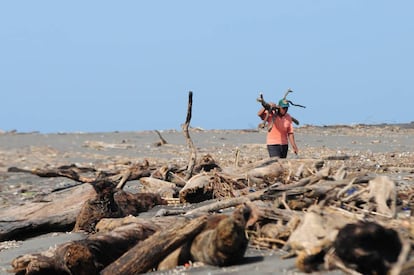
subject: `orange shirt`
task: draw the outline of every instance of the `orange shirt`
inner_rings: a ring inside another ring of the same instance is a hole
[[[280,116],[270,113],[267,120],[269,127],[271,127],[271,131],[268,132],[267,136],[267,140],[266,142],[268,145],[279,144],[283,145],[288,144],[288,134],[293,134],[293,129],[292,120],[291,116],[287,113],[283,116]],[[260,115],[261,119],[265,119],[267,110]],[[273,127],[272,125],[273,122]]]

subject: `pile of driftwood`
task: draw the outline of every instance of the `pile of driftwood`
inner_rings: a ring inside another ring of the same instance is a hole
[[[241,263],[248,245],[263,249],[286,249],[291,257],[297,257],[297,268],[307,272],[336,268],[355,270],[363,274],[382,274],[391,269],[398,275],[403,269],[410,270],[411,247],[414,230],[410,217],[397,217],[401,206],[410,204],[410,193],[398,194],[395,183],[387,177],[353,173],[342,167],[336,168],[330,167],[328,162],[319,160],[291,160],[269,159],[243,167],[221,167],[207,154],[195,166],[194,175],[185,182],[186,167],[155,167],[147,162],[131,165],[128,169],[120,171],[94,171],[73,165],[49,169],[34,169],[29,172],[41,176],[63,176],[84,183],[46,196],[43,200],[8,209],[9,227],[0,234],[1,240],[6,240],[61,230],[83,231],[89,234],[86,239],[70,242],[38,254],[24,255],[15,259],[12,264],[15,274],[28,274],[53,270],[57,274],[128,274],[167,269],[195,261],[218,266]],[[121,190],[125,183],[133,179],[139,179],[146,191],[134,194]],[[140,218],[139,214],[148,210],[156,205],[161,205],[160,210],[152,218]],[[187,207],[200,202],[205,202],[201,207]],[[11,171],[23,171],[12,167]]]
[[[188,124],[191,117],[190,111],[183,129],[191,151],[189,164],[183,167],[172,164],[158,166],[147,162],[126,164],[122,167],[99,171],[93,168],[74,165],[51,168],[27,170],[11,167],[8,172],[27,172],[43,177],[66,177],[80,183],[45,196],[40,200],[0,212],[0,219],[9,221],[7,227],[0,232],[0,240],[22,239],[46,232],[70,230],[88,233],[86,239],[69,242],[36,254],[21,255],[12,261],[12,271],[16,274],[134,274],[157,270],[165,270],[193,262],[201,262],[209,265],[222,266],[243,263],[245,251],[249,246],[261,249],[283,249],[287,252],[286,257],[296,257],[297,268],[305,273],[339,268],[351,274],[414,274],[414,264],[412,252],[414,229],[411,215],[401,216],[401,209],[412,205],[412,188],[400,193],[395,182],[386,176],[373,174],[362,171],[352,171],[341,165],[341,161],[306,159],[268,159],[243,166],[222,167],[208,154],[197,160],[197,155],[188,133]],[[126,182],[138,179],[143,188],[141,193],[130,193],[123,190]],[[143,213],[157,205],[160,210],[151,217],[139,217]]]

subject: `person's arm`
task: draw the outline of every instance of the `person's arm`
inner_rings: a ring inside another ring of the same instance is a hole
[[[298,154],[298,148],[296,144],[294,135],[293,133],[289,133],[288,136],[289,142],[291,145],[293,150],[296,155]]]
[[[261,108],[258,112],[258,116],[262,118],[262,120],[265,113],[266,109],[265,108]]]

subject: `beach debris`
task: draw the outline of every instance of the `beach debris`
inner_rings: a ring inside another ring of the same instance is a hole
[[[159,142],[154,143],[154,145],[158,147],[169,143],[162,137],[161,133],[157,130],[155,130],[155,132],[158,136],[160,140]]]
[[[245,230],[249,223],[253,225],[257,216],[255,207],[251,207],[252,203],[245,203],[238,206],[231,215],[221,214],[213,214],[208,217],[207,222],[201,233],[197,234],[194,239],[185,244],[171,254],[158,265],[158,270],[165,270],[174,268],[179,265],[183,265],[189,262],[201,262],[205,264],[216,266],[226,266],[240,262],[244,256],[249,241],[246,236]]]
[[[82,184],[69,189],[66,189],[59,192],[55,192],[44,196],[42,201],[29,202],[23,205],[12,206],[8,208],[4,208],[0,210],[0,241],[11,240],[20,240],[50,232],[61,232],[72,231],[78,214],[83,205],[88,199],[92,199],[96,194],[93,188],[90,184]]]
[[[26,169],[15,167],[9,167],[7,172],[16,173],[30,173],[36,175],[40,177],[65,177],[73,180],[79,182],[85,183],[94,181],[94,178],[88,177],[90,174],[95,175],[97,172],[95,168],[91,167],[80,167],[74,163],[69,165],[64,165],[54,168],[42,168]]]
[[[350,267],[354,266],[356,271],[365,274],[371,274],[386,275],[392,265],[396,263],[402,250],[402,242],[397,232],[393,229],[387,228],[375,222],[364,221],[360,221],[356,223],[351,223],[346,225],[340,229],[334,242],[334,253],[346,266]]]
[[[104,179],[91,183],[96,193],[96,197],[85,202],[76,219],[76,222],[73,231],[77,232],[78,231],[94,232],[96,224],[103,218],[119,218],[131,215],[139,215],[140,212],[144,212],[156,205],[164,205],[168,203],[161,198],[160,194],[156,193],[141,193],[133,194],[117,189],[115,185],[110,181]]]
[[[395,182],[390,179],[389,177],[385,176],[378,176],[373,179],[369,181],[368,189],[369,193],[369,201],[374,201],[376,205],[375,206],[374,210],[380,214],[389,216],[394,218],[397,214],[396,208],[397,192]]]
[[[179,187],[174,183],[167,181],[151,177],[143,177],[139,179],[139,181],[142,185],[143,186],[140,191],[143,193],[155,193],[160,195],[161,197],[166,198],[176,198],[178,197]]]
[[[89,165],[71,164],[54,167],[49,164],[42,168],[26,168],[9,167],[9,173],[25,172],[44,177],[62,177],[72,179],[75,183],[60,189],[54,189],[35,201],[28,201],[23,205],[0,210],[0,237],[6,240],[36,236],[49,231],[73,230],[77,218],[84,220],[86,246],[83,242],[67,243],[57,248],[58,253],[44,253],[24,255],[15,259],[16,274],[25,274],[30,269],[33,274],[36,268],[50,268],[64,272],[115,274],[137,273],[174,268],[178,265],[191,266],[198,263],[221,266],[244,263],[246,245],[259,249],[272,249],[285,251],[288,257],[295,257],[297,269],[304,272],[319,272],[338,268],[349,274],[369,273],[413,274],[414,266],[412,247],[414,236],[412,171],[412,162],[403,163],[399,158],[410,160],[410,154],[349,153],[333,150],[309,159],[264,159],[257,161],[248,157],[234,165],[233,157],[216,161],[214,153],[206,154],[198,162],[192,150],[188,166],[171,159],[166,163],[158,160],[131,161],[125,158],[109,158]],[[398,239],[388,238],[391,249],[382,254],[358,245],[362,236],[370,248],[387,240],[375,241],[383,232],[396,232]],[[109,243],[115,244],[120,241],[119,249],[104,259],[92,254],[90,247],[107,248]],[[373,267],[360,262],[364,257],[376,256],[379,264]],[[139,193],[123,192],[126,182],[138,187]],[[141,215],[159,203],[161,208],[154,213]],[[68,252],[75,257],[62,259],[57,257]],[[136,230],[146,228],[147,234],[140,237]],[[129,242],[117,237],[134,235]],[[85,267],[78,270],[79,262]],[[228,244],[232,247],[226,255]],[[52,261],[59,261],[58,267]],[[362,128],[361,135],[367,130]],[[191,176],[187,178],[191,167]],[[105,240],[104,236],[112,236]]]
[[[252,210],[248,204],[243,204],[235,209],[232,215],[219,218],[215,217],[210,223],[208,222],[205,230],[196,236],[192,242],[190,251],[193,261],[199,261],[209,265],[224,266],[238,263],[244,256],[248,244],[248,240],[245,233],[246,226],[250,218],[251,218]]]
[[[199,161],[198,159],[194,168],[194,173],[207,172],[208,172],[214,169],[214,170],[219,172],[223,170],[221,168],[218,164],[214,159],[211,154],[205,154]]]
[[[88,148],[92,148],[97,150],[116,149],[121,149],[125,150],[134,148],[135,146],[136,145],[126,143],[124,140],[120,143],[108,143],[101,141],[85,141],[83,146]]]
[[[200,202],[210,202],[205,205],[190,210],[172,211],[159,214],[159,218],[175,218],[178,223],[179,216],[187,218],[186,223],[201,215],[213,215],[219,218],[218,211],[245,204],[260,206],[259,214],[254,223],[254,230],[249,229],[249,242],[259,247],[285,249],[297,257],[296,261],[298,269],[307,272],[329,268],[326,259],[334,245],[336,235],[344,225],[368,218],[380,220],[387,219],[395,219],[396,215],[386,209],[397,209],[397,204],[394,208],[390,202],[398,203],[394,196],[404,198],[407,204],[409,199],[406,194],[401,197],[395,188],[395,182],[386,177],[369,176],[361,172],[355,173],[344,167],[341,160],[335,160],[336,166],[326,160],[308,159],[283,160],[275,159],[268,159],[236,168],[205,171],[201,169],[191,177],[184,187],[155,177],[166,178],[166,171],[179,177],[183,177],[185,169],[177,169],[174,165],[162,166],[151,165],[147,162],[138,165],[131,162],[127,168],[96,172],[102,180],[94,182],[96,197],[90,196],[77,216],[76,230],[84,230],[90,233],[97,232],[98,224],[110,217],[117,217],[121,220],[129,215],[137,216],[142,211],[146,211],[157,204],[167,204],[159,194],[143,193],[130,194],[116,187],[117,181],[128,181],[133,178],[134,171],[145,171],[149,177],[138,177],[144,182],[148,180],[151,191],[164,187],[179,191],[180,203],[190,204]],[[160,264],[158,268],[171,268],[178,262],[177,257],[191,261],[199,260],[208,264],[225,265],[227,260],[208,260],[211,256],[199,256],[219,253],[216,249],[214,253],[191,250],[192,245],[186,244],[187,240],[168,253],[162,252],[170,261]],[[334,268],[349,268],[345,262],[340,266],[339,261]],[[187,252],[172,252],[179,247]],[[151,268],[156,268],[160,262],[153,262]],[[230,235],[237,239],[238,234],[234,232]],[[56,176],[58,173],[41,174]],[[93,210],[97,205],[100,210]],[[410,225],[403,225],[410,230]],[[200,233],[212,236],[211,233]],[[66,177],[69,173],[61,173]],[[172,194],[172,199],[178,194]],[[74,190],[82,185],[73,187]]]
[[[68,242],[61,245],[52,247],[48,250],[37,254],[28,254],[20,256],[14,259],[11,264],[13,268],[12,272],[16,274],[94,274],[98,274],[105,267],[120,257],[140,241],[155,233],[158,227],[147,222],[143,224],[130,224],[119,227],[109,232],[102,233],[98,233],[88,236],[87,239]]]
[[[160,230],[143,241],[137,244],[112,263],[103,269],[100,274],[104,275],[108,274],[135,274],[147,272],[157,267],[157,266],[164,258],[186,242],[192,239],[196,235],[202,231],[206,223],[207,217],[205,216],[201,216],[190,221],[184,225],[173,226],[165,230]]]
[[[190,90],[188,96],[188,101],[187,114],[185,122],[181,125],[184,136],[186,140],[187,146],[189,147],[190,151],[190,155],[187,168],[184,179],[188,180],[192,177],[193,173],[194,167],[196,164],[197,155],[197,151],[191,138],[189,131],[189,126],[191,121],[192,113],[193,94]]]

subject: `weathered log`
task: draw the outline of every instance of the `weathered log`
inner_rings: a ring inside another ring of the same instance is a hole
[[[122,216],[134,215],[132,216],[138,216],[140,213],[145,212],[157,205],[166,205],[169,203],[161,197],[159,193],[131,193],[119,190],[114,194],[115,203],[121,208]]]
[[[259,230],[261,236],[266,238],[283,240],[285,245],[287,240],[291,234],[297,227],[300,221],[300,219],[299,215],[295,216],[292,216],[292,217],[288,222],[284,224],[283,222],[273,223],[267,223],[262,226],[261,225],[260,232]]]
[[[369,200],[374,200],[376,204],[376,211],[381,214],[386,215],[390,217],[396,217],[396,205],[397,195],[396,186],[394,182],[385,176],[378,176],[369,182],[368,188],[369,190]],[[390,206],[387,205],[390,204]]]
[[[75,164],[61,166],[54,168],[46,168],[24,169],[16,167],[10,167],[7,172],[19,172],[30,173],[42,177],[65,177],[81,183],[92,183],[98,180],[105,179],[112,182],[121,190],[127,181],[135,180],[144,177],[150,176],[155,167],[150,167],[148,161],[144,161],[141,165],[141,163],[132,164],[128,169],[108,171],[98,171],[92,167],[80,167]]]
[[[191,178],[193,174],[194,167],[196,162],[197,152],[189,133],[189,127],[191,119],[192,113],[192,98],[193,94],[190,90],[188,98],[188,104],[186,120],[184,124],[182,124],[182,129],[188,146],[191,151],[188,165],[185,177],[185,181]]]
[[[151,175],[151,173],[157,168],[149,166],[151,165],[149,163],[146,159],[143,163],[137,163],[133,164],[129,167],[120,171],[116,171],[112,172],[112,175],[104,177],[109,173],[104,173],[104,175],[105,176],[99,175],[99,177],[94,181],[105,179],[108,181],[111,181],[115,186],[116,184],[118,189],[123,189],[124,186],[127,181],[137,180],[143,177],[147,177]]]
[[[210,154],[206,154],[198,161],[194,168],[194,173],[199,173],[203,171],[208,172],[211,170],[215,169],[217,171],[221,171],[221,169],[220,167],[213,158]]]
[[[217,198],[220,199],[232,197],[236,197],[249,192],[250,190],[246,180],[240,179],[235,179],[228,175],[214,170],[210,172],[203,172],[197,175],[193,176],[179,192],[180,201],[184,203],[188,202],[191,203],[195,203]]]
[[[385,275],[388,271],[393,263],[396,263],[402,249],[402,243],[396,231],[392,229],[386,228],[374,222],[359,222],[348,224],[340,229],[334,242],[335,254],[347,265],[356,265],[356,270],[363,274],[381,274]]]
[[[323,208],[317,205],[314,205],[308,209],[297,229],[290,236],[287,244],[291,249],[298,250],[305,250],[317,246],[322,246],[326,241],[333,242],[339,229],[343,227],[345,224],[356,221],[341,213],[329,208]]]
[[[207,217],[203,216],[198,218],[194,219],[184,226],[174,227],[167,230],[159,231],[136,245],[107,267],[101,272],[102,275],[125,274],[134,274],[146,272],[156,267],[161,260],[180,246],[195,236],[204,228]]]
[[[166,257],[158,266],[158,270],[162,270],[171,269],[178,265],[182,265],[189,262],[202,262],[209,265],[222,266],[234,264],[240,261],[243,257],[247,247],[248,241],[245,231],[246,227],[250,226],[255,223],[258,217],[257,208],[251,203],[247,203],[237,207],[231,215],[219,214],[215,214],[209,215],[206,225],[201,233],[197,235],[194,239],[185,244]]]
[[[216,211],[227,208],[236,206],[256,200],[260,199],[263,194],[263,190],[261,190],[247,195],[235,198],[230,198],[224,199],[217,201],[213,201],[213,202],[186,212],[185,216],[189,216],[198,215],[206,213],[216,212]]]
[[[247,176],[250,181],[253,181],[259,179],[265,184],[268,185],[271,183],[279,182],[286,183],[289,171],[286,167],[284,167],[282,163],[278,161],[277,161],[268,165],[260,167],[254,168],[247,172]]]
[[[28,274],[99,274],[100,271],[118,258],[132,247],[138,242],[145,239],[154,233],[158,228],[148,223],[142,224],[131,224],[117,228],[110,232],[93,234],[84,240],[73,241],[63,244],[57,247],[54,247],[43,253],[19,256],[12,261],[13,272],[20,275]]]
[[[143,193],[133,194],[125,192],[116,188],[111,181],[104,180],[95,181],[92,185],[96,192],[96,197],[85,202],[76,220],[76,223],[73,230],[78,231],[94,232],[96,223],[97,224],[101,218],[115,218],[124,217],[128,215],[137,215],[141,212],[147,211],[149,209],[158,204],[167,204],[167,202],[162,199],[159,194],[151,193]]]
[[[183,225],[187,223],[191,220],[189,217],[179,216],[162,217],[142,218],[130,215],[122,218],[104,218],[100,220],[96,226],[96,232],[108,232],[112,231],[117,228],[120,227],[131,224],[145,225],[147,224],[150,226],[156,226],[158,230],[165,230],[178,225]]]
[[[42,234],[46,232],[61,231],[71,231],[78,215],[85,201],[94,197],[96,193],[90,184],[82,184],[75,187],[46,195],[42,201],[35,202],[31,202],[21,206],[15,206],[0,210],[0,241],[15,239],[24,239],[30,236],[34,236]]]
[[[298,256],[296,260],[296,265],[298,269],[305,272],[309,272],[318,265],[328,249],[332,246],[339,230],[341,228],[346,224],[355,221],[347,216],[328,208],[322,208],[315,204],[314,206],[310,207],[298,226],[289,237],[286,246],[293,250]]]
[[[251,216],[252,210],[247,204],[237,207],[231,216],[218,220],[217,224],[214,222],[205,230],[194,238],[192,242],[190,252],[194,261],[199,261],[209,265],[224,266],[234,264],[240,261],[244,256],[248,242],[245,232],[245,228]]]
[[[202,173],[192,177],[182,189],[180,190],[179,195],[180,201],[183,203],[187,202],[192,203],[199,202],[211,199],[212,197],[213,190],[211,185],[211,181],[212,175],[206,173]]]
[[[101,180],[91,184],[96,192],[96,197],[85,202],[76,220],[76,223],[73,230],[76,232],[81,231],[94,232],[96,223],[102,218],[117,217],[122,217],[122,213],[120,209],[116,203],[114,199],[115,187],[111,182],[105,180]]]
[[[97,172],[94,168],[90,167],[79,167],[74,164],[69,165],[65,165],[55,168],[39,168],[28,170],[30,169],[23,169],[16,167],[10,167],[7,172],[19,172],[30,173],[36,175],[40,177],[65,177],[76,181],[86,183],[95,181],[95,173]],[[92,176],[86,177],[88,176],[82,176],[82,173],[88,173],[88,174],[92,173]]]
[[[177,166],[172,164],[167,164],[169,165],[164,165],[159,168],[153,172],[149,177],[154,178],[169,182],[176,184],[176,186],[181,187],[183,187],[186,183],[186,182],[183,177],[183,172],[186,171],[186,168],[180,167]]]
[[[302,211],[298,211],[282,209],[278,208],[262,206],[260,208],[259,206],[260,215],[260,219],[276,223],[281,222],[285,223],[300,218],[300,220],[302,219],[303,215],[304,215]]]
[[[143,185],[143,187],[142,191],[144,192],[153,193],[158,193],[162,197],[170,198],[177,197],[179,192],[178,188],[177,188],[176,184],[166,181],[154,178],[148,177],[143,177],[139,179],[141,184]]]
[[[168,143],[162,136],[160,132],[157,130],[155,130],[155,131],[158,136],[160,140],[160,141],[155,143],[154,145],[157,146],[161,146]]]

